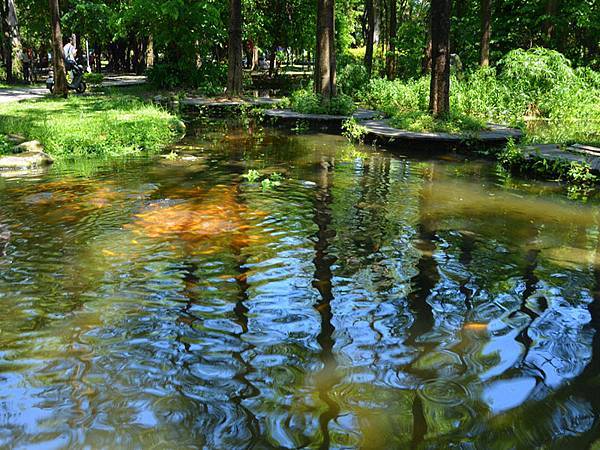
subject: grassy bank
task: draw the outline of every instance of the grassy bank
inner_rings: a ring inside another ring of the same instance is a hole
[[[443,120],[433,120],[428,113],[430,80],[428,76],[417,79],[390,81],[376,78],[369,81],[359,67],[344,68],[341,77],[341,90],[352,95],[358,101],[371,108],[383,111],[396,127],[416,131],[439,131],[456,132],[483,129],[488,121],[520,128],[526,133],[526,142],[568,144],[576,142],[600,145],[600,73],[584,68],[573,68],[568,60],[557,52],[545,49],[533,49],[528,51],[516,50],[506,55],[496,68],[486,68],[461,76],[452,75],[451,84],[451,114]]]
[[[46,99],[0,104],[0,134],[17,134],[31,140],[35,139],[41,142],[48,153],[57,158],[96,156],[114,156],[138,153],[143,151],[156,152],[174,140],[177,132],[178,119],[160,107],[143,102],[139,98],[116,91],[108,94],[83,96],[72,95],[67,100],[50,98]]]

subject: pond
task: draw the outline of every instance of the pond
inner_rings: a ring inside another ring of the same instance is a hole
[[[35,448],[449,448],[527,448],[562,445],[584,447],[599,438],[600,328],[599,202],[570,201],[559,186],[503,176],[491,162],[468,161],[453,154],[391,153],[346,143],[343,138],[322,134],[290,135],[282,131],[215,127],[197,132],[178,146],[186,161],[157,158],[115,162],[87,162],[27,178],[0,178],[0,447]],[[286,177],[278,186],[264,187],[241,176],[251,169]]]

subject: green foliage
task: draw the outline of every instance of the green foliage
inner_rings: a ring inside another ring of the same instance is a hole
[[[366,127],[362,126],[358,122],[355,118],[350,118],[345,121],[342,125],[343,135],[353,142],[362,142],[367,132]]]
[[[194,66],[188,66],[183,61],[175,64],[163,63],[156,64],[147,70],[148,81],[157,88],[166,89],[172,89],[176,87],[183,86],[196,88],[202,95],[216,95],[223,92],[227,77],[227,66],[222,64],[209,65],[198,68]]]
[[[310,89],[301,89],[292,93],[290,100],[290,107],[295,111],[307,114],[323,114],[342,115],[346,116],[351,114],[355,111],[356,107],[351,97],[344,94],[340,94],[334,97],[330,100],[324,99],[320,95],[315,93]]]
[[[260,184],[263,191],[269,190],[275,187],[280,186],[282,181],[284,180],[284,176],[278,172],[273,172],[270,176],[264,177],[261,172],[255,169],[250,169],[247,173],[242,175],[249,183],[257,183],[260,179]]]
[[[523,164],[525,159],[523,153],[515,143],[513,139],[510,139],[507,144],[503,152],[499,153],[498,160],[502,166],[509,169],[516,168],[520,168]]]
[[[536,48],[528,51],[516,50],[510,53],[502,60],[500,74],[493,68],[482,68],[461,79],[451,78],[451,114],[444,121],[436,122],[428,116],[429,96],[429,76],[405,81],[398,80],[391,82],[380,78],[372,79],[361,96],[364,103],[371,107],[382,111],[391,117],[396,126],[415,131],[447,131],[474,130],[483,128],[488,121],[525,129],[529,143],[570,143],[574,142],[600,144],[600,78],[600,74],[588,68],[575,70],[563,56],[554,51]]]
[[[92,86],[97,86],[101,85],[104,79],[104,77],[101,73],[97,73],[91,72],[93,73],[85,73],[84,76],[84,80],[85,82]]]
[[[4,135],[0,134],[0,155],[9,154],[12,152],[13,145],[8,141]]]
[[[7,134],[11,133],[20,134],[29,139],[39,140],[44,146],[47,152],[58,158],[81,157],[100,155],[115,155],[134,154],[142,151],[157,152],[172,141],[178,133],[179,120],[159,107],[145,103],[134,97],[121,94],[100,96],[70,96],[67,100],[51,99],[0,104],[0,114],[4,118],[0,123],[0,133]]]
[[[242,175],[242,177],[246,179],[248,182],[253,183],[259,180],[261,176],[260,172],[258,170],[252,169],[247,172],[247,173]]]
[[[598,181],[598,177],[591,172],[591,168],[590,163],[572,162],[569,167],[566,174],[566,178],[570,183],[575,184],[581,186],[590,186],[596,184]]]
[[[359,96],[361,91],[368,83],[369,79],[367,71],[363,63],[359,64],[349,64],[340,69],[337,74],[337,85],[339,92],[352,96],[356,95]]]

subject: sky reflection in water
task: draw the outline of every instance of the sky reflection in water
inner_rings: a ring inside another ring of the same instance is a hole
[[[600,400],[596,394],[600,371],[597,328],[600,324],[597,201],[584,204],[568,201],[553,186],[498,177],[490,164],[461,161],[452,156],[427,160],[411,155],[395,157],[324,135],[287,137],[277,131],[248,133],[233,129],[225,136],[217,132],[191,138],[181,148],[200,157],[193,164],[160,160],[112,164],[88,163],[69,171],[59,169],[33,178],[0,180],[0,435],[0,446],[22,447],[215,448],[441,448],[470,441],[475,448],[528,448],[561,443],[583,447],[597,439]],[[285,173],[288,178],[279,188],[266,191],[240,177],[250,168]]]

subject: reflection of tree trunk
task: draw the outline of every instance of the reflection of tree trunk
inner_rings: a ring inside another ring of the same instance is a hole
[[[450,24],[451,0],[431,0],[431,27],[432,49],[432,65],[430,91],[430,103],[429,108],[434,117],[440,117],[446,115],[450,109],[449,100],[450,78],[450,65],[449,44]]]
[[[475,242],[474,236],[469,233],[462,233],[462,244],[460,248],[461,253],[460,254],[459,261],[464,268],[466,273],[470,273],[468,269],[471,264],[472,260],[472,253],[474,249],[476,240]],[[471,298],[472,300],[472,293],[466,285],[467,285],[470,279],[467,275],[467,277],[461,284],[459,290],[464,295],[465,299],[465,304],[468,310],[472,308]]]
[[[481,28],[480,61],[480,66],[489,66],[490,41],[491,37],[491,0],[481,0]]]
[[[427,422],[423,408],[423,403],[419,394],[415,394],[413,402],[412,410],[413,420],[413,430],[412,435],[411,450],[420,448],[423,441],[427,433]]]
[[[235,320],[242,330],[237,336],[240,342],[240,351],[232,353],[234,357],[244,369],[233,377],[247,388],[233,399],[234,403],[243,411],[246,417],[247,425],[248,429],[252,435],[252,442],[255,443],[260,434],[260,428],[258,420],[254,414],[243,405],[243,400],[260,395],[258,390],[246,377],[255,370],[251,364],[245,360],[243,354],[246,350],[255,348],[254,344],[247,344],[247,348],[243,348],[244,341],[243,337],[248,331],[248,308],[245,303],[250,299],[248,295],[249,285],[247,281],[246,257],[244,251],[247,245],[247,240],[245,235],[237,245],[232,245],[232,250],[236,259],[236,281],[238,288],[238,295],[236,304],[234,310],[235,316]],[[240,194],[239,184],[236,189],[236,204],[242,204],[244,200]]]
[[[408,297],[408,303],[415,316],[414,321],[410,329],[406,344],[414,346],[421,335],[431,330],[435,322],[431,306],[427,301],[440,279],[437,264],[433,256],[436,248],[436,231],[437,225],[425,215],[428,208],[428,197],[432,188],[431,182],[425,181],[426,185],[423,187],[420,199],[420,216],[416,245],[422,254],[416,266],[417,273],[411,281],[413,287]]]
[[[332,285],[332,272],[331,268],[335,261],[335,256],[328,254],[330,243],[336,232],[331,228],[332,216],[331,205],[333,201],[331,190],[331,175],[326,167],[322,167],[315,199],[315,213],[314,220],[318,228],[316,237],[314,265],[315,269],[313,285],[319,293],[320,298],[315,305],[315,309],[319,312],[321,319],[321,331],[317,337],[317,341],[321,347],[320,358],[323,364],[323,368],[319,375],[320,382],[318,388],[320,398],[328,407],[327,411],[323,412],[319,419],[320,426],[323,437],[321,448],[329,448],[330,444],[329,427],[329,422],[337,417],[339,413],[339,407],[329,394],[330,389],[340,380],[336,373],[337,364],[333,353],[334,341],[333,336],[335,329],[332,323],[331,301],[333,300]]]

